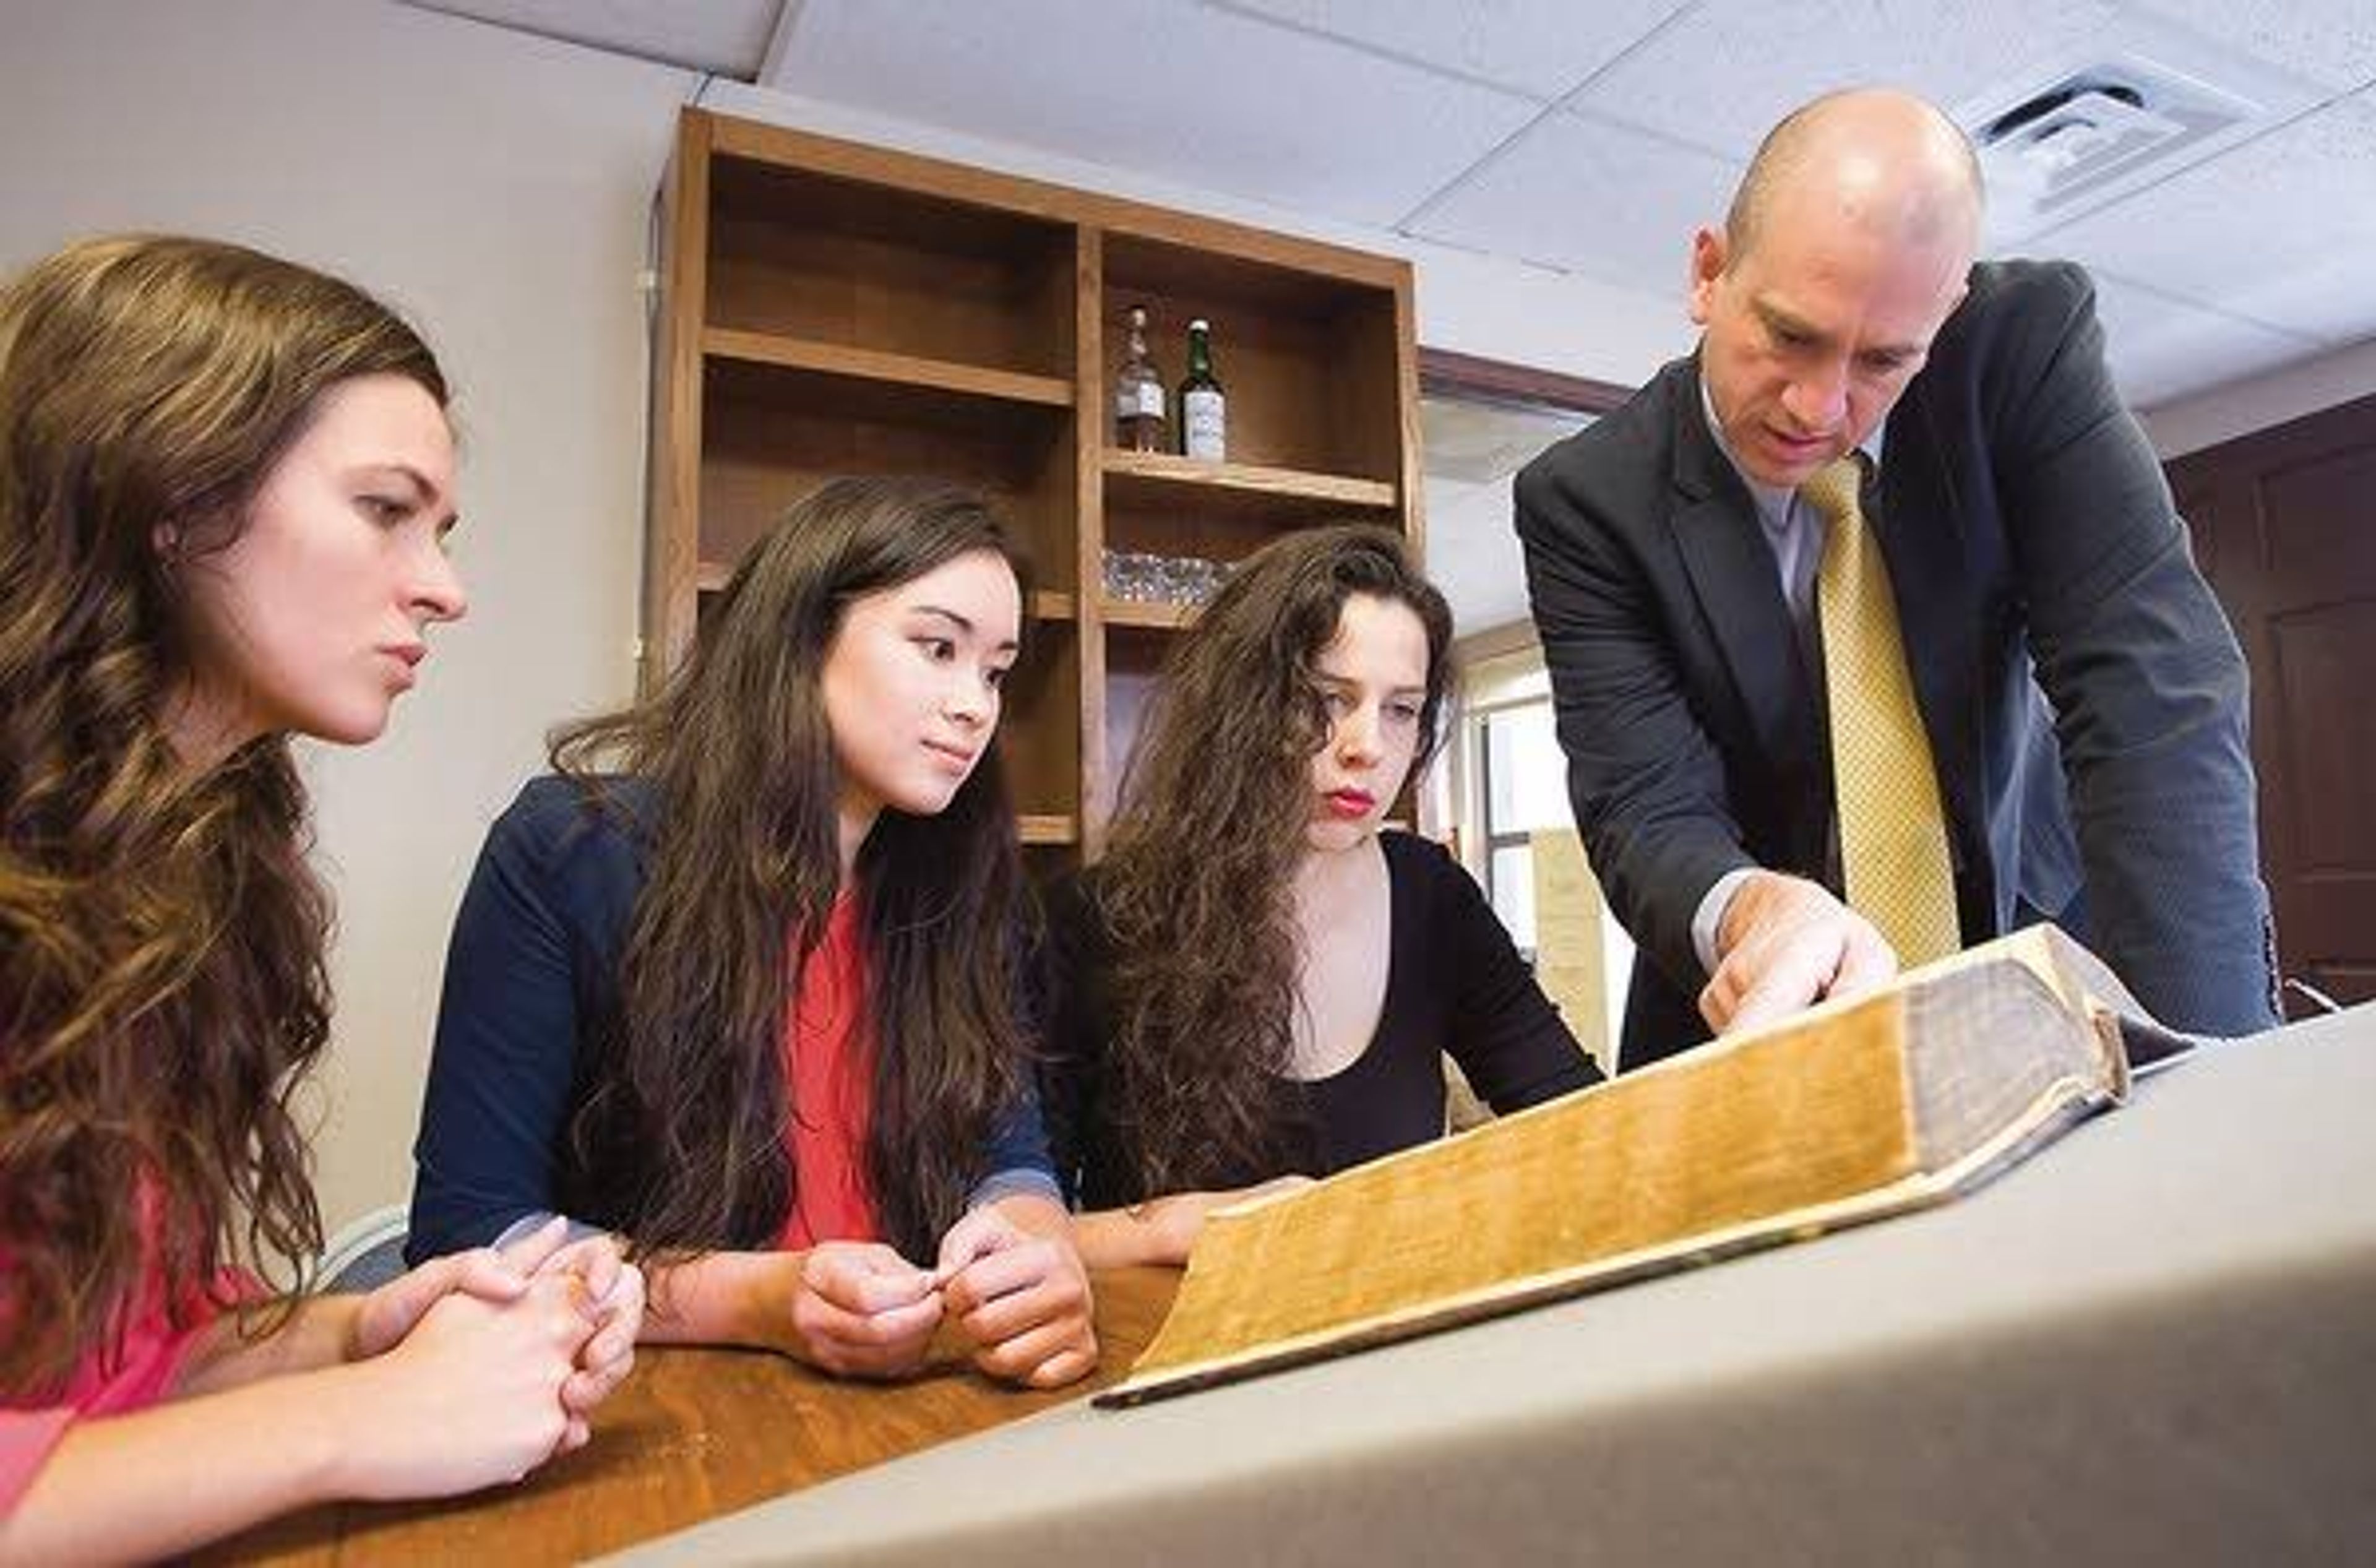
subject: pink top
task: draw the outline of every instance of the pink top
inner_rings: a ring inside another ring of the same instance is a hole
[[[174,1388],[189,1353],[222,1311],[199,1288],[186,1289],[180,1301],[186,1327],[173,1327],[164,1279],[152,1268],[144,1268],[141,1283],[125,1308],[119,1354],[111,1358],[101,1348],[89,1350],[61,1389],[42,1395],[38,1403],[0,1394],[0,1515],[12,1511],[74,1420],[120,1414],[159,1403]],[[229,1299],[246,1299],[260,1293],[261,1284],[244,1273],[226,1271],[217,1278],[215,1294]],[[152,1264],[158,1213],[152,1195],[144,1191],[137,1205],[147,1262]],[[8,1291],[9,1258],[0,1251],[0,1331],[12,1314]]]

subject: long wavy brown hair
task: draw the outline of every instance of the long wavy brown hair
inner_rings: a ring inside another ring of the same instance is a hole
[[[589,1088],[571,1125],[561,1181],[564,1194],[660,1257],[764,1244],[778,1232],[794,1196],[786,1138],[791,1106],[780,1051],[787,1001],[802,962],[822,939],[838,889],[840,778],[819,681],[847,607],[981,550],[1021,566],[1000,521],[974,493],[921,480],[852,479],[832,481],[796,505],[747,558],[707,615],[690,658],[657,695],[631,708],[558,731],[552,761],[604,800],[606,769],[644,779],[657,798],[629,819],[646,835],[645,874],[622,962],[620,1016],[578,1071]],[[855,861],[875,1049],[866,1163],[885,1237],[909,1256],[929,1259],[974,1184],[996,1122],[1019,1103],[1028,1065],[1016,1012],[1019,852],[995,745],[937,816],[883,810]]]
[[[1291,1060],[1297,972],[1291,888],[1311,811],[1310,765],[1330,731],[1314,662],[1336,637],[1346,600],[1362,594],[1409,607],[1424,625],[1430,656],[1413,775],[1433,755],[1450,688],[1451,612],[1395,534],[1372,526],[1336,526],[1299,532],[1275,541],[1243,561],[1168,659],[1133,752],[1105,858],[1092,881],[1094,907],[1112,946],[1110,1131],[1148,1195],[1224,1182],[1269,1165],[1289,1123],[1284,1081]]]
[[[167,713],[192,676],[181,565],[237,539],[256,493],[334,386],[359,375],[403,374],[446,403],[444,376],[422,339],[385,307],[345,282],[236,246],[190,239],[125,236],[77,244],[33,266],[0,292],[0,1396],[54,1388],[91,1352],[115,1353],[129,1301],[153,1267],[177,1313],[232,1264],[265,1268],[319,1251],[322,1229],[291,1097],[327,1037],[327,896],[306,866],[307,806],[283,737],[261,737],[204,774],[184,767],[168,738]],[[151,1204],[155,1253],[145,1254],[141,1213]]]

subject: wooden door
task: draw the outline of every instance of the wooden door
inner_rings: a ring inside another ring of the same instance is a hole
[[[2376,998],[2376,396],[2175,459],[2168,468],[2180,509],[2193,529],[2197,556],[2235,625],[2252,672],[2252,754],[2258,775],[2263,873],[2272,889],[2282,971],[2346,1004]],[[2289,990],[2290,1015],[2313,1009]]]

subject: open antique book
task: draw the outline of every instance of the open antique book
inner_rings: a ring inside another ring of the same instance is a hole
[[[1978,1184],[2127,1095],[2132,1061],[2160,1063],[2193,1043],[2154,1025],[2109,970],[2058,930],[2037,926],[1905,975],[1879,993],[1823,1005],[1770,1029],[1723,1040],[1455,1137],[1357,1168],[1303,1191],[1218,1210],[1207,1220],[1164,1329],[1125,1381],[1096,1397],[1099,1405],[1128,1405],[1393,1340],[1936,1204]]]

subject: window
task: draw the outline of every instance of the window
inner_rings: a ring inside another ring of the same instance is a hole
[[[1470,666],[1455,759],[1456,809],[1471,870],[1479,874],[1491,906],[1579,1038],[1606,1065],[1613,1062],[1634,956],[1632,940],[1607,910],[1574,841],[1564,757],[1557,740],[1553,706],[1538,648],[1477,661]],[[1548,916],[1538,909],[1538,887],[1552,889],[1558,905]],[[1537,835],[1548,832],[1567,839],[1538,847]]]
[[[1537,944],[1532,833],[1572,826],[1565,789],[1565,764],[1554,733],[1551,704],[1546,688],[1538,695],[1522,696],[1473,712],[1486,888],[1491,901],[1522,950],[1531,952]]]
[[[1510,518],[1511,477],[1538,452],[1625,401],[1627,388],[1550,372],[1421,348],[1420,364],[1431,570],[1455,607],[1461,626],[1462,707],[1446,748],[1450,767],[1433,771],[1424,799],[1434,822],[1453,824],[1459,853],[1550,995],[1586,1047],[1609,1063],[1632,960],[1632,944],[1608,914],[1575,840],[1546,671],[1526,606],[1522,564]]]

